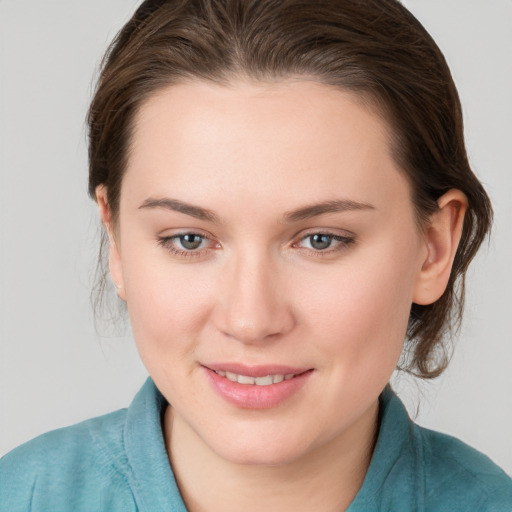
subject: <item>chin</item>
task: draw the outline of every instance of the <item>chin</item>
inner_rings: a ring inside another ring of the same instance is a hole
[[[274,426],[278,428],[269,428],[269,425],[253,425],[248,428],[241,427],[235,431],[228,429],[228,434],[216,439],[211,439],[210,446],[220,457],[235,464],[247,466],[279,466],[289,464],[307,454],[312,443],[306,437],[296,430],[291,432],[289,428],[284,430],[282,425]]]

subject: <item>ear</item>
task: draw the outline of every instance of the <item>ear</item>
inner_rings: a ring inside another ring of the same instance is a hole
[[[111,211],[108,202],[107,188],[103,185],[98,185],[96,188],[96,198],[99,210],[100,217],[108,236],[109,242],[109,267],[111,278],[117,289],[118,296],[123,300],[126,300],[121,260],[120,254],[113,229]]]
[[[455,256],[461,236],[464,219],[468,204],[467,196],[459,190],[453,189],[443,195],[438,201],[438,209],[432,216],[425,230],[424,240],[426,248],[426,254],[418,274],[413,295],[413,302],[422,305],[432,304],[442,296],[447,286]]]

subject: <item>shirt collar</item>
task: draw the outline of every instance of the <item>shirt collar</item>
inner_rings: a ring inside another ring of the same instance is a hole
[[[132,472],[130,476],[130,485],[140,510],[148,512],[155,512],[171,510],[177,512],[188,512],[182,500],[169,462],[162,430],[162,419],[167,403],[165,399],[157,389],[151,378],[148,378],[128,409],[124,432],[125,449]]]
[[[418,432],[414,424],[410,419],[404,406],[388,385],[379,397],[380,407],[379,411],[380,423],[376,446],[362,486],[346,512],[366,512],[370,510],[406,510],[410,512],[423,510],[424,480],[422,445],[418,438]],[[149,377],[128,409],[124,432],[124,440],[127,457],[133,474],[129,477],[134,496],[141,510],[152,512],[167,510],[178,512],[188,512],[182,500],[169,462],[162,431],[162,419],[167,402]]]
[[[419,434],[415,424],[411,421],[403,404],[388,385],[379,397],[380,407],[380,423],[377,443],[366,475],[362,486],[349,508],[346,512],[365,512],[369,510],[420,511],[424,509],[424,476],[422,444],[418,438]]]

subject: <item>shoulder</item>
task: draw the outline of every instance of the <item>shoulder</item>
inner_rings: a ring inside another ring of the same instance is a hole
[[[59,429],[46,433],[16,448],[4,456],[0,461],[2,479],[6,479],[9,475],[14,476],[22,470],[25,478],[28,474],[37,473],[59,472],[66,473],[70,470],[92,466],[99,469],[101,461],[115,453],[122,442],[122,433],[126,410],[122,410],[85,421],[72,426]]]
[[[87,503],[99,510],[99,504],[94,504],[90,499],[101,500],[101,488],[116,481],[122,481],[126,462],[123,447],[123,430],[126,417],[126,410],[121,410],[106,415],[91,419],[75,425],[46,433],[24,444],[5,455],[0,461],[0,487],[2,491],[0,498],[0,509],[13,511],[24,510],[43,510],[50,494],[52,510],[61,510],[60,505],[68,507],[74,502],[77,510],[82,510]]]
[[[384,510],[434,512],[457,511],[494,512],[512,512],[512,479],[486,456],[456,438],[420,427],[411,420],[403,404],[389,386],[381,395],[381,419],[379,433],[373,457],[363,486],[351,511]]]
[[[446,509],[455,510],[463,508],[467,510],[492,511],[512,510],[512,479],[486,456],[458,439],[447,435],[416,426],[418,434],[421,438],[425,472],[426,500],[426,510],[435,510]]]

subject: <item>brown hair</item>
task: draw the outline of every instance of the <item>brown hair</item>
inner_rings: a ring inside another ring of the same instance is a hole
[[[372,101],[390,125],[394,158],[409,180],[419,224],[423,225],[437,208],[437,199],[453,187],[465,193],[469,202],[462,235],[447,288],[443,296],[431,305],[412,305],[404,354],[410,354],[403,368],[426,379],[440,374],[447,365],[450,353],[445,335],[460,325],[463,309],[465,271],[491,227],[492,211],[488,196],[469,166],[464,141],[461,107],[455,85],[443,55],[423,26],[396,0],[145,0],[116,37],[105,56],[95,95],[88,114],[90,171],[89,192],[94,199],[96,186],[103,184],[107,187],[109,204],[114,222],[117,218],[122,178],[126,165],[135,115],[145,100],[159,89],[187,79],[198,79],[226,83],[233,77],[243,75],[255,80],[278,80],[293,76],[301,76],[359,94]]]

